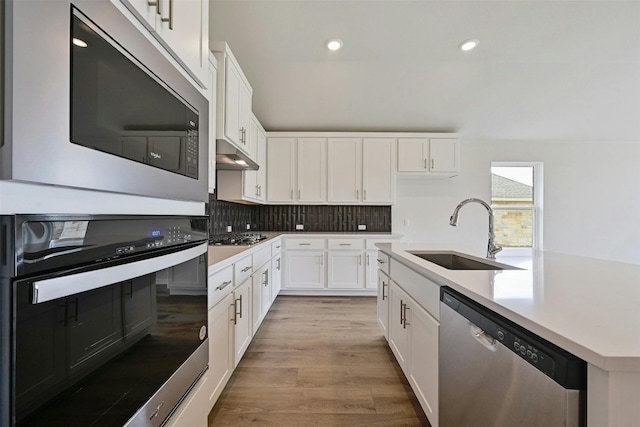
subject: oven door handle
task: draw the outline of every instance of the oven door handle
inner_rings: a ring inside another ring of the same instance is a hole
[[[208,244],[205,242],[200,245],[172,253],[135,262],[74,274],[42,280],[32,282],[32,304],[37,304],[102,287],[148,274],[168,268],[190,260],[208,251]]]

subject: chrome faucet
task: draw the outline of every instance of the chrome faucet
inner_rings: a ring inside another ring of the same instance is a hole
[[[453,213],[450,218],[450,226],[456,226],[457,224],[460,209],[465,205],[472,202],[479,203],[487,209],[489,216],[489,228],[487,252],[487,258],[494,259],[496,254],[502,250],[501,246],[495,244],[494,223],[494,217],[492,208],[485,202],[483,200],[475,198],[470,198],[464,200],[457,205]]]

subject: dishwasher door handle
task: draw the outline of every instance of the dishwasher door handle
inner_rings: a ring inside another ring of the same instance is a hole
[[[495,352],[497,351],[498,344],[496,340],[482,329],[470,322],[469,323],[469,331],[473,338],[490,351]]]

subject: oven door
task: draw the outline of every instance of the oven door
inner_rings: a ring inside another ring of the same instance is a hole
[[[208,361],[207,322],[207,282],[206,242],[188,249],[141,261],[75,274],[56,274],[13,281],[15,309],[12,382],[15,424],[21,426],[112,426],[119,425],[142,426],[160,426],[192,386],[207,368]],[[167,267],[191,272],[190,287],[176,287],[168,280]]]
[[[25,1],[5,2],[6,37],[2,40],[6,54],[5,68],[6,94],[5,144],[0,147],[0,178],[5,179],[108,191],[180,200],[207,201],[208,118],[208,102],[198,89],[188,81],[124,14],[132,15],[118,1],[59,0],[55,1]],[[79,16],[109,42],[91,43],[84,52],[102,50],[90,61],[72,61],[71,51],[82,49],[72,43],[74,16]],[[112,60],[105,50],[116,50],[124,55],[119,61]],[[85,73],[78,86],[72,86],[72,74]],[[34,30],[43,35],[34,44]]]

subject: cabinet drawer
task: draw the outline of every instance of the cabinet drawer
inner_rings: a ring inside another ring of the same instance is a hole
[[[253,253],[253,265],[256,270],[261,267],[271,259],[271,245],[267,245],[266,247],[260,249]]]
[[[271,248],[272,256],[276,256],[277,254],[281,253],[282,247],[282,243],[283,245],[282,239],[279,238],[279,239],[271,244]]]
[[[384,272],[388,275],[390,274],[390,257],[384,253],[380,251],[378,251],[376,261],[378,265],[378,268]]]
[[[394,281],[406,292],[413,297],[417,304],[424,308],[432,317],[439,321],[440,303],[440,286],[427,278],[400,263],[395,260],[391,260],[391,271],[390,278]]]
[[[378,250],[377,243],[391,243],[396,242],[399,240],[397,238],[393,238],[389,237],[391,238],[382,238],[370,239],[366,239],[366,249],[369,250]]]
[[[325,247],[325,239],[315,239],[287,239],[285,242],[287,250],[299,249],[308,250],[323,250]]]
[[[209,309],[216,305],[221,300],[233,290],[233,265],[230,265],[208,276],[208,307]]]
[[[328,239],[328,249],[333,250],[363,250],[365,246],[363,239]]]
[[[234,265],[234,276],[236,285],[241,285],[253,272],[253,260],[252,255],[250,255],[238,261]]]

